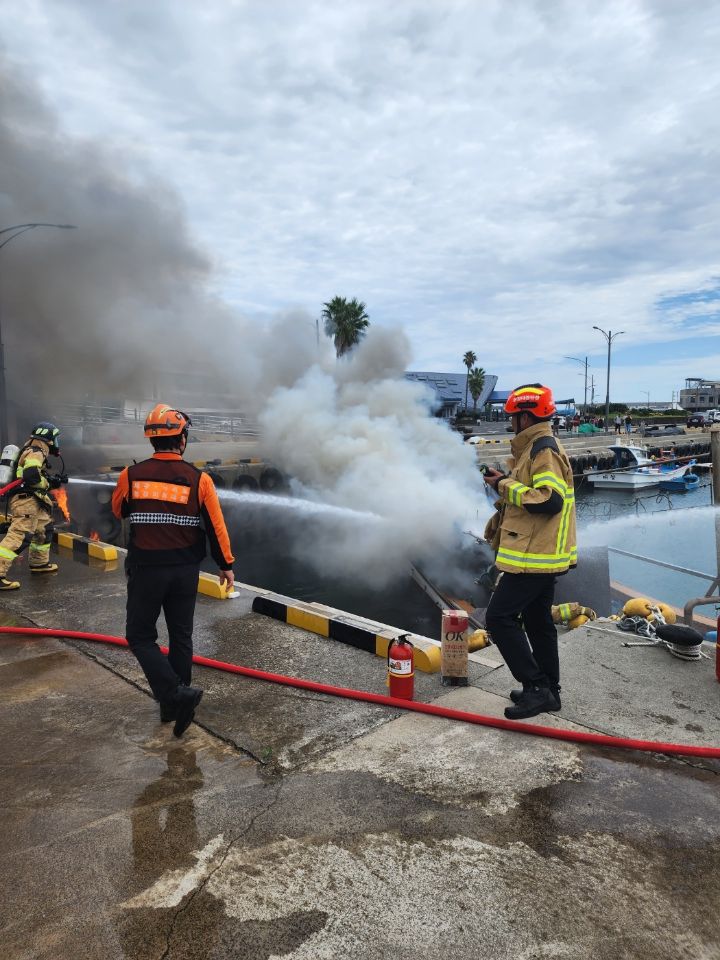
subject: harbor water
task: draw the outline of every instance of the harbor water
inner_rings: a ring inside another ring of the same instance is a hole
[[[609,551],[610,578],[640,595],[648,595],[681,608],[689,598],[705,595],[716,575],[717,561],[715,523],[715,509],[711,503],[711,485],[708,477],[704,476],[698,489],[688,493],[663,493],[655,489],[640,491],[594,491],[581,485],[577,491],[579,556],[584,546],[607,546]],[[657,561],[701,573],[704,577],[669,569],[649,561]],[[699,611],[712,617],[712,606]],[[616,551],[638,555],[629,558]]]

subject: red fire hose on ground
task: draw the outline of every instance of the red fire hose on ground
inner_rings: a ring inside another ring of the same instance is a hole
[[[329,695],[417,712],[459,721],[559,740],[605,747],[620,748],[674,755],[720,759],[720,747],[687,745],[657,742],[542,726],[481,715],[436,705],[402,699],[280,675],[196,655],[192,661],[197,665],[252,678]],[[0,626],[0,634],[51,637],[95,642],[124,647],[129,646],[124,638],[69,630]],[[167,653],[167,648],[161,647],[162,652]]]

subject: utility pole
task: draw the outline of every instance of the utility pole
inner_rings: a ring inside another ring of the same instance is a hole
[[[592,327],[602,333],[606,340],[608,345],[607,366],[606,393],[605,434],[609,434],[610,380],[611,348],[613,340],[626,332],[620,330],[614,334],[609,330],[607,331],[595,325]]]
[[[566,356],[565,359],[570,359],[581,363],[584,367],[584,392],[583,415],[587,415],[587,399],[588,377],[588,358],[587,356],[583,359],[575,357],[570,357]]]

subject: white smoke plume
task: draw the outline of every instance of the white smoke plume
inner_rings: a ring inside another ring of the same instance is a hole
[[[356,578],[377,587],[406,574],[411,560],[447,567],[449,560],[462,546],[464,528],[477,529],[489,512],[473,450],[443,422],[432,416],[433,394],[425,387],[402,378],[410,355],[408,341],[402,332],[371,328],[365,340],[345,359],[309,369],[293,386],[273,391],[260,418],[264,445],[271,459],[281,465],[295,480],[295,487],[302,495],[376,515],[376,522],[320,527],[297,543],[300,554],[321,571]]]

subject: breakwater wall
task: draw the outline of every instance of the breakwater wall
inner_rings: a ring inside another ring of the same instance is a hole
[[[660,445],[645,447],[649,456],[659,459],[674,457],[694,457],[699,459],[710,460],[710,439],[706,441],[692,441],[681,443],[674,442]],[[569,457],[574,476],[581,477],[587,470],[607,470],[612,467],[615,462],[614,456],[611,452],[600,450],[598,451],[589,451],[584,454],[571,453]]]

